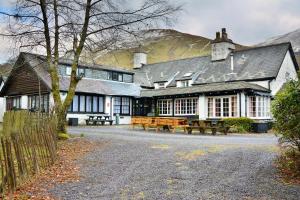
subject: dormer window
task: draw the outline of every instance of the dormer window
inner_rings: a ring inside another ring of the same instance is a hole
[[[165,83],[158,83],[158,88],[164,88],[165,87]]]
[[[181,87],[189,87],[189,83],[188,80],[183,81],[181,83]]]
[[[190,84],[189,80],[180,80],[182,81],[177,81],[176,86],[179,87],[189,87],[190,85]]]

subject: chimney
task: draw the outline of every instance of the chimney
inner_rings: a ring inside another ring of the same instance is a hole
[[[138,69],[142,67],[143,65],[147,64],[147,53],[143,50],[141,46],[139,46],[139,48],[135,51],[133,57],[134,55],[133,62],[133,67],[134,69]]]
[[[211,61],[218,61],[225,60],[235,48],[235,46],[233,42],[228,37],[226,30],[226,28],[222,28],[221,33],[222,34],[220,37],[220,32],[216,32],[216,36],[215,40],[212,41],[211,48],[212,46],[211,55]]]

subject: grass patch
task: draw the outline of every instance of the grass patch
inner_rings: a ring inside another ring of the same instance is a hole
[[[197,158],[206,154],[206,152],[202,150],[194,150],[190,152],[176,152],[176,156],[183,160],[187,160],[191,161],[192,160],[196,160]]]

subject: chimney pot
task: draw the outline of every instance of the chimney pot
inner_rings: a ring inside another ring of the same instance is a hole
[[[220,38],[220,32],[216,32],[216,40],[220,40],[221,36]]]

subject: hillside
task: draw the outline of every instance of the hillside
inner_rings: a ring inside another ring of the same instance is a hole
[[[8,63],[3,63],[5,64],[0,64],[0,76],[8,77],[11,70],[12,70],[13,66],[12,65]]]
[[[266,40],[266,41],[259,44],[257,45],[259,46],[273,44],[287,42],[291,42],[294,50],[296,52],[300,52],[300,29],[297,29],[297,30],[287,33],[283,35],[273,37]]]
[[[268,39],[264,42],[257,44],[257,46],[262,46],[272,44],[274,44],[286,42],[291,42],[293,49],[294,49],[296,58],[299,65],[300,65],[300,29],[298,29],[296,30],[291,32],[278,36],[273,37]]]
[[[179,59],[199,56],[206,55],[210,55],[211,45],[210,47],[211,39],[203,37],[180,32],[178,31],[167,29],[154,29],[147,31],[142,31],[143,39],[139,41],[129,43],[125,42],[122,49],[114,50],[105,54],[94,54],[89,56],[91,57],[83,61],[89,62],[92,57],[94,63],[116,66],[120,66],[129,69],[131,69],[133,65],[133,53],[141,46],[144,51],[148,53],[148,63],[154,63]],[[241,45],[237,45],[237,49],[241,49],[243,47]]]

